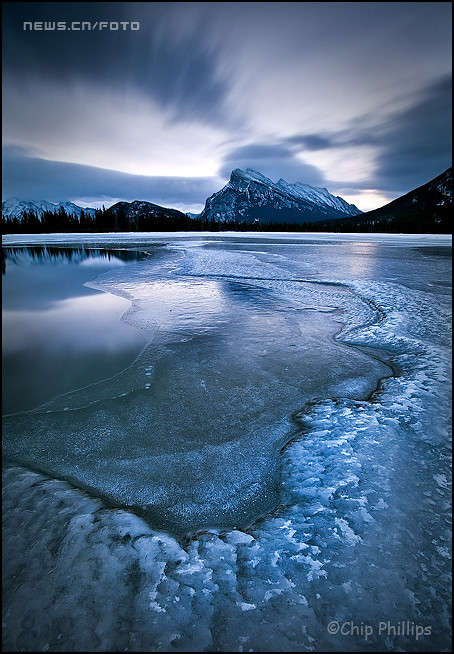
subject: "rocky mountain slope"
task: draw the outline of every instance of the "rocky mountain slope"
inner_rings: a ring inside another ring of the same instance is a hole
[[[198,217],[203,220],[212,220],[220,222],[236,221],[242,223],[302,223],[331,218],[340,218],[361,214],[360,210],[339,197],[333,196],[324,188],[313,187],[299,182],[291,184],[282,179],[275,183],[256,171],[235,169],[231,174],[229,182],[218,192],[207,198],[204,209]]]

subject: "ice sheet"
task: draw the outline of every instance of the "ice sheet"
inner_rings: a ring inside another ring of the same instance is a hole
[[[401,374],[385,379],[379,391],[367,400],[354,398],[366,390],[350,379],[369,357],[358,359],[343,380],[323,369],[327,393],[296,410],[294,439],[275,460],[279,473],[279,506],[248,529],[208,528],[185,542],[157,530],[129,511],[114,509],[61,481],[13,464],[4,471],[4,650],[88,651],[451,651],[451,565],[451,422],[450,259],[444,250],[415,250],[413,235],[407,250],[401,237],[394,257],[387,247],[372,259],[363,252],[337,259],[329,244],[313,260],[308,252],[291,253],[243,240],[246,258],[224,246],[206,247],[202,241],[190,248],[178,241],[180,282],[204,281],[235,306],[239,333],[248,326],[246,346],[232,336],[233,350],[242,354],[234,363],[249,371],[256,358],[244,359],[251,349],[274,342],[272,362],[273,384],[262,408],[263,428],[273,429],[278,404],[283,408],[286,435],[289,405],[301,391],[296,382],[306,370],[303,343],[295,359],[289,348],[299,325],[309,326],[314,315],[313,331],[334,323],[342,330],[327,350],[359,355],[352,345],[386,351]],[[225,304],[218,302],[208,332],[196,320],[191,340],[185,341],[184,329],[156,331],[158,353],[172,351],[171,380],[182,364],[180,390],[188,379],[186,348],[203,343],[198,355],[225,325]],[[130,316],[138,325],[152,308],[139,283]],[[246,441],[224,441],[220,433],[217,445],[232,457],[235,445],[250,465]],[[283,383],[289,400],[269,407]],[[111,272],[96,283],[112,287],[121,282]],[[190,374],[186,388],[193,390],[200,366]],[[51,409],[66,419],[70,413],[94,411],[93,407],[60,412]],[[331,392],[333,386],[342,382],[352,394]],[[160,315],[168,319],[174,296]],[[274,435],[265,443],[264,451],[280,439]],[[255,370],[269,380],[266,365]],[[209,356],[219,356],[218,341]],[[224,366],[233,365],[227,354],[222,360]],[[180,451],[181,462],[192,454]]]
[[[124,372],[58,396],[32,411],[4,417],[3,453],[10,460],[68,480],[122,507],[133,507],[157,527],[170,529],[179,535],[208,526],[243,527],[278,503],[278,453],[296,431],[291,416],[313,398],[340,396],[361,399],[372,393],[381,377],[392,374],[389,367],[333,338],[346,320],[355,324],[374,320],[375,310],[352,294],[347,285],[310,282],[300,278],[298,268],[288,269],[293,260],[280,254],[205,246],[188,248],[171,245],[168,257],[146,259],[102,273],[85,285],[131,301],[122,321],[147,333],[150,343]]]

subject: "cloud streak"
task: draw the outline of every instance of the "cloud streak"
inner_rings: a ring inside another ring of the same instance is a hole
[[[143,189],[138,180],[147,179],[160,198],[143,197],[170,206],[185,204],[188,189],[198,183],[201,197],[217,178],[222,187],[233,168],[254,168],[274,180],[283,178],[325,187],[365,210],[390,200],[441,173],[451,164],[451,4],[443,3],[403,3],[152,3],[36,3],[3,4],[3,144],[26,151],[22,189],[16,167],[5,171],[3,197],[28,194],[48,188],[57,193],[57,185],[42,172],[51,170],[61,182],[59,201],[74,197],[65,172],[72,164],[73,188],[89,187],[91,197],[107,198],[114,178],[123,179],[117,188],[129,197],[127,179],[136,191]],[[68,32],[23,31],[23,20],[108,21],[138,22],[140,30]],[[174,187],[163,180],[180,178],[181,198]],[[10,167],[12,149],[7,149],[6,161]],[[366,193],[371,206],[360,204]],[[84,175],[90,168],[94,177]]]
[[[85,206],[101,206],[104,202],[108,207],[113,200],[131,201],[139,199],[184,211],[198,212],[203,208],[206,197],[218,190],[222,181],[218,178],[165,177],[136,175],[78,164],[49,161],[33,156],[22,148],[6,147],[3,152],[4,168],[4,182],[11,191],[10,196],[26,200],[45,199],[51,202],[60,202],[62,197]]]

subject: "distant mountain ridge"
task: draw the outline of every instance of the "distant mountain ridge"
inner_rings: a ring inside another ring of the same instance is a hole
[[[378,209],[364,213],[341,198],[331,194],[324,188],[313,187],[299,182],[291,184],[282,179],[275,183],[252,169],[232,171],[228,184],[207,199],[204,210],[198,215],[184,213],[145,201],[119,202],[107,209],[82,208],[70,202],[55,204],[43,200],[33,201],[8,200],[2,203],[2,233],[24,232],[28,229],[34,232],[51,231],[95,231],[154,231],[235,230],[246,231],[251,228],[267,231],[280,230],[307,231],[417,233],[452,233],[452,167],[434,179]],[[68,216],[75,216],[62,224],[64,217],[57,214],[61,207]],[[86,218],[81,219],[82,209]]]
[[[55,213],[62,207],[68,215],[75,215],[80,217],[82,209],[85,214],[94,215],[96,209],[81,207],[69,201],[57,203],[52,203],[46,200],[41,200],[25,201],[12,198],[2,202],[2,216],[6,218],[21,218],[25,212],[33,212],[39,219],[45,211],[49,211]]]
[[[379,208],[362,214],[359,222],[364,226],[381,225],[384,230],[391,228],[406,231],[410,229],[422,230],[422,234],[428,230],[437,231],[442,228],[446,229],[448,234],[452,229],[452,213],[453,209],[452,194],[452,166],[445,171],[445,172],[423,185]]]
[[[136,201],[129,202],[121,201],[113,205],[107,210],[113,214],[122,214],[128,221],[135,220],[141,216],[145,215],[151,217],[164,217],[170,219],[175,219],[188,216],[176,209],[167,208],[147,201],[134,200]]]
[[[260,173],[251,169],[244,170],[236,169],[231,173],[229,182],[219,191],[208,198],[204,209],[198,217],[202,220],[213,220],[221,222],[238,221],[245,223],[262,223],[283,222],[300,224],[324,219],[358,215],[362,213],[355,205],[349,204],[341,198],[330,194],[326,188],[315,187],[298,182],[291,184],[281,178],[276,184]]]
[[[369,211],[355,217],[348,217],[337,221],[327,220],[314,223],[313,227],[315,231],[353,232],[414,233],[440,233],[447,234],[452,233],[452,215],[453,211],[452,192],[452,168],[448,168],[445,172],[430,181],[385,205],[377,209]]]

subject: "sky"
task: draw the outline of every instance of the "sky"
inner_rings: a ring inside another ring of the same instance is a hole
[[[23,200],[71,201],[82,206],[109,206],[118,201],[144,200],[189,212],[201,212],[207,197],[224,187],[235,168],[256,170],[275,182],[282,178],[325,188],[365,211],[377,208],[433,179],[452,165],[452,4],[448,2],[108,2],[3,2],[3,12],[3,122],[3,200],[14,197]]]

